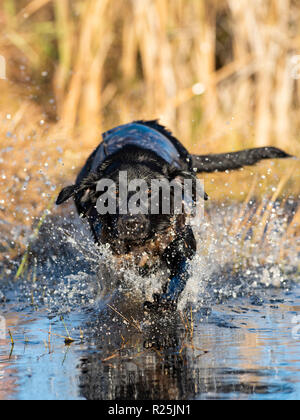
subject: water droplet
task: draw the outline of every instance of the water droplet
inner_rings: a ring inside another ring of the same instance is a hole
[[[205,91],[206,90],[204,84],[200,83],[197,83],[192,86],[192,91],[194,95],[202,95]]]

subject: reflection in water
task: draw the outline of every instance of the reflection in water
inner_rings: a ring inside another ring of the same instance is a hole
[[[167,399],[171,400],[209,398],[248,398],[250,395],[260,397],[292,395],[295,391],[291,383],[282,381],[278,374],[278,360],[275,354],[272,361],[265,365],[264,352],[275,352],[272,348],[274,330],[269,337],[270,342],[266,343],[261,340],[261,334],[252,331],[259,331],[259,327],[252,318],[257,312],[249,316],[247,308],[240,311],[242,320],[237,317],[232,324],[224,310],[217,314],[213,314],[201,321],[196,318],[191,323],[188,319],[177,316],[171,319],[148,319],[149,325],[144,322],[142,333],[133,327],[118,322],[113,311],[107,312],[103,319],[103,314],[91,328],[99,333],[93,334],[91,351],[80,359],[80,385],[82,396],[87,399],[96,400],[103,399],[116,400]],[[300,380],[300,365],[298,360],[294,367]],[[107,335],[103,326],[113,325]],[[192,340],[190,336],[192,324],[194,329]],[[126,315],[127,320],[132,319],[132,315]],[[242,322],[248,319],[249,324]]]
[[[7,400],[13,398],[14,394],[16,394],[17,390],[17,369],[9,367],[13,361],[6,357],[2,356],[0,358],[0,400]],[[0,347],[4,343],[0,341]]]
[[[116,314],[111,310],[107,315],[105,325],[113,325],[111,334],[98,334],[94,339],[96,343],[93,353],[81,359],[81,371],[80,384],[83,396],[89,399],[177,399],[181,397],[186,387],[184,379],[188,377],[184,346],[186,338],[186,333],[180,329],[180,319],[176,316],[170,319],[154,319],[148,318],[144,323],[137,321],[137,312],[134,316],[125,312],[128,320],[135,318],[135,324],[127,325],[122,322],[116,321]],[[97,331],[102,330],[101,326],[102,322],[98,319],[98,325],[92,327]]]
[[[300,398],[300,340],[293,339],[291,319],[300,308],[300,288],[295,288],[292,293],[272,290],[264,295],[265,302],[263,306],[253,306],[249,298],[240,298],[212,306],[209,311],[204,309],[194,313],[192,320],[190,313],[162,319],[145,316],[138,307],[126,309],[126,301],[115,302],[105,309],[65,314],[63,324],[59,316],[50,317],[42,312],[28,313],[28,317],[21,316],[10,322],[15,342],[13,353],[9,358],[11,348],[9,340],[0,344],[0,399],[107,399],[111,400],[168,399],[260,399]],[[66,334],[64,322],[75,341],[71,346],[65,346],[62,336]],[[51,352],[47,345],[50,324],[51,325]],[[274,305],[275,296],[280,296],[282,304]]]
[[[5,339],[0,339],[0,349],[5,348],[8,350],[5,354],[0,353],[0,400],[5,400],[12,399],[18,390],[17,377],[17,370],[15,366],[14,367],[17,357],[13,353],[14,346],[12,345],[11,340],[8,334]],[[11,329],[11,325],[18,325],[19,321],[18,315],[11,314],[3,318],[5,319],[5,325],[6,329]]]

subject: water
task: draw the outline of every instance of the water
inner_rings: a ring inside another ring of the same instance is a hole
[[[194,315],[194,327],[193,342],[179,319],[168,325],[169,337],[163,324],[157,330],[148,325],[143,334],[133,327],[127,327],[113,311],[103,317],[96,313],[72,313],[63,318],[72,337],[77,340],[67,347],[62,337],[51,335],[50,352],[47,344],[50,323],[52,334],[67,335],[60,317],[49,318],[47,313],[28,311],[20,313],[9,313],[7,321],[15,342],[12,349],[8,339],[1,342],[0,353],[0,399],[153,399],[157,398],[176,399],[296,399],[300,397],[300,338],[293,322],[296,314],[300,315],[300,288],[296,287],[291,291],[267,291],[262,308],[252,305],[250,299],[245,298],[213,306],[209,315],[200,312]],[[80,326],[84,337],[80,339]]]
[[[51,219],[42,229],[38,241],[33,244],[28,273],[18,283],[12,280],[13,267],[3,267],[4,278],[1,290],[7,301],[0,303],[0,314],[5,317],[7,334],[0,342],[0,399],[300,399],[300,289],[297,271],[297,239],[290,247],[283,265],[273,262],[282,245],[279,229],[274,229],[267,239],[268,246],[255,250],[247,257],[251,244],[245,243],[243,259],[238,267],[231,264],[237,245],[236,239],[227,236],[224,229],[224,214],[219,218],[215,215],[213,222],[215,238],[208,224],[199,228],[199,252],[191,267],[191,276],[179,305],[179,311],[172,316],[160,317],[144,313],[141,303],[160,287],[159,275],[147,280],[128,270],[120,274],[113,271],[110,252],[106,250],[99,251],[88,237],[88,232],[80,221]],[[259,256],[271,250],[271,256],[263,266],[259,262]],[[72,343],[64,341],[69,336],[73,339]],[[208,230],[209,242],[203,235]],[[9,330],[14,342],[12,346]]]

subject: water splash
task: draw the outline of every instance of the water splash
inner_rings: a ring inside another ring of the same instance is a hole
[[[43,225],[37,239],[31,245],[29,269],[24,280],[17,286],[21,289],[19,299],[25,304],[44,306],[50,311],[59,312],[68,312],[79,308],[94,308],[112,299],[118,294],[122,294],[128,302],[137,302],[141,304],[146,300],[151,300],[154,293],[159,293],[166,280],[166,274],[160,270],[147,277],[139,274],[134,267],[120,267],[116,265],[109,247],[104,246],[98,247],[93,242],[87,224],[78,218],[69,216],[50,216]],[[204,223],[195,228],[198,245],[198,251],[190,266],[190,277],[178,305],[180,311],[191,306],[196,310],[212,305],[225,299],[248,295],[260,297],[264,289],[271,287],[288,287],[292,279],[298,279],[297,257],[298,242],[283,242],[285,230],[284,217],[280,208],[276,209],[274,217],[265,234],[263,248],[254,244],[251,229],[242,238],[242,231],[234,235],[229,233],[233,222],[233,208],[213,207]],[[283,261],[277,262],[282,248],[286,250]]]

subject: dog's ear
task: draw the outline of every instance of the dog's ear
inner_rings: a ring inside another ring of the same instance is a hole
[[[74,196],[77,191],[78,187],[77,185],[73,185],[71,186],[65,187],[60,193],[56,201],[56,205],[59,205],[63,203],[69,199],[70,198]]]

